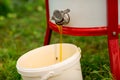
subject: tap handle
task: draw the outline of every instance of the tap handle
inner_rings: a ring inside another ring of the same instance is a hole
[[[67,9],[61,12],[65,13],[63,14],[68,14],[70,11],[70,9]]]

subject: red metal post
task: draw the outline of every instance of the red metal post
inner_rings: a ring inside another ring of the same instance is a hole
[[[111,71],[113,75],[114,79],[115,80],[120,80],[120,58],[119,49],[119,45],[118,38],[119,40],[118,35],[118,0],[107,0],[107,13],[108,17],[107,15],[108,23],[108,46],[109,50],[110,62]]]
[[[47,25],[46,34],[44,40],[44,45],[48,45],[50,42],[51,35],[52,33],[52,29],[50,29],[49,24],[49,1],[47,0],[45,0],[46,6],[46,13]]]

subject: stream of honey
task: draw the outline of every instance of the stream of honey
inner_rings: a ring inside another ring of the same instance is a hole
[[[61,25],[57,25],[60,35],[60,40],[59,38],[60,42],[59,40],[60,44],[59,47],[58,45],[59,50],[58,54],[56,53],[55,57],[54,54],[48,55],[48,52],[41,49],[41,50],[38,54],[38,50],[32,51],[32,53],[36,53],[34,55],[30,53],[31,54],[24,57],[21,57],[23,58],[19,61],[19,65],[20,65],[25,68],[35,68],[48,66],[53,64],[58,63],[63,61],[63,54],[62,47],[63,49],[62,45],[63,47],[62,40],[62,32],[63,34],[62,30],[63,32],[62,27]],[[41,57],[41,55],[43,56],[45,57]],[[43,51],[45,52],[42,52]],[[42,54],[43,53],[45,54]]]
[[[62,26],[61,25],[57,25],[60,35],[60,49],[59,58],[58,58],[61,63],[62,59]],[[57,58],[56,57],[56,59],[57,59]]]

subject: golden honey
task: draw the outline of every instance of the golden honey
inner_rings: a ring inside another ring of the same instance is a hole
[[[60,49],[59,58],[58,58],[61,63],[62,59],[62,26],[61,25],[57,25],[60,35]]]

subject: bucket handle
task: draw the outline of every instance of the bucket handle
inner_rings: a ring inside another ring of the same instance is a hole
[[[54,71],[51,71],[45,75],[40,79],[43,80],[49,80],[47,79],[51,77],[54,76]]]

